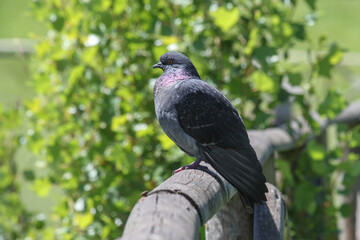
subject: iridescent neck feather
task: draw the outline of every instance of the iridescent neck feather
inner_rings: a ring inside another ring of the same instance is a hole
[[[178,81],[189,79],[200,79],[199,75],[197,74],[198,75],[188,74],[190,73],[184,70],[178,70],[176,71],[165,71],[157,80],[154,87],[154,94],[156,94],[160,89],[164,87],[169,86]]]

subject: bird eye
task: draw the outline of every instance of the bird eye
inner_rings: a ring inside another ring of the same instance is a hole
[[[171,59],[169,60],[168,61],[169,64],[173,64],[173,60]]]

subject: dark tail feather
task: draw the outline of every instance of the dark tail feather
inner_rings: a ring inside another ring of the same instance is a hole
[[[240,197],[240,199],[247,213],[252,214],[254,213],[254,202],[253,202],[247,197],[242,194],[243,193],[238,192],[238,193]]]
[[[257,203],[262,204],[266,199],[265,194],[268,190],[265,184],[266,179],[262,172],[262,168],[254,150],[250,147],[246,148],[234,150],[235,149],[225,149],[217,147],[212,147],[210,151],[206,151],[205,154],[207,161],[231,184],[239,191],[243,203],[247,210],[253,209],[253,203]]]

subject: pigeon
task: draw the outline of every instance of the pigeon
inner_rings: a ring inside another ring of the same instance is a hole
[[[244,206],[249,213],[253,212],[254,203],[263,204],[266,199],[265,194],[268,190],[265,184],[266,179],[262,172],[262,167],[250,143],[244,123],[233,105],[222,93],[203,80],[190,59],[180,52],[167,52],[160,57],[160,62],[155,64],[152,68],[159,68],[163,70],[162,74],[156,81],[154,87],[154,99],[156,116],[166,135],[183,151],[190,156],[197,159],[191,164],[180,168],[174,171],[176,173],[186,169],[196,169],[201,167],[200,162],[205,160],[239,192]]]

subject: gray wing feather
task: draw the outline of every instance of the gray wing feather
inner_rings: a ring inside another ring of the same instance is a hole
[[[228,99],[217,90],[205,82],[200,80],[188,80],[179,83],[177,91],[179,94],[175,106],[179,123],[185,133],[192,137],[204,152],[207,160],[218,172],[238,190],[245,195],[245,199],[249,202],[261,203],[266,200],[264,192],[268,192],[265,184],[266,180],[262,172],[262,168],[251,145],[243,122],[235,109]]]

